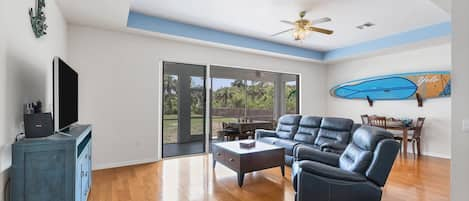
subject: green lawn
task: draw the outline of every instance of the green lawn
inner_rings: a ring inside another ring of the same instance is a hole
[[[163,139],[164,143],[177,143],[177,130],[178,126],[177,115],[164,115],[163,126]],[[203,130],[204,128],[202,115],[192,115],[191,122],[191,135],[199,135],[203,134]],[[237,118],[223,117],[217,116],[212,118],[212,132],[215,136],[217,131],[221,129],[222,125],[221,126],[222,122],[233,122],[237,121]]]

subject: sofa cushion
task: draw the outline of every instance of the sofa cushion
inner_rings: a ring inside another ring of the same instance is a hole
[[[363,150],[359,148],[359,147],[352,143],[353,144],[349,144],[344,152],[341,156],[339,160],[339,164],[340,168],[349,171],[364,174],[366,170],[371,162],[373,155],[371,151],[367,150]]]
[[[324,129],[334,130],[339,131],[350,131],[352,128],[353,124],[353,120],[344,118],[325,117],[322,120],[321,125],[320,127]]]
[[[393,135],[386,131],[386,130],[369,126],[363,126],[356,130],[356,131],[353,137],[353,138],[352,142],[364,150],[373,150],[377,147],[378,142],[384,139],[388,139],[393,137]]]
[[[288,139],[293,139],[293,137],[297,131],[298,127],[298,124],[301,118],[301,115],[283,115],[279,120],[277,128],[277,135],[279,138]]]
[[[347,144],[349,140],[350,136],[350,131],[337,131],[324,129],[320,129],[318,133],[318,136],[315,141],[315,145],[321,146],[322,144],[329,143],[334,143]]]
[[[293,155],[293,151],[295,147],[295,146],[299,144],[299,142],[296,142],[292,140],[282,139],[278,139],[278,140],[274,142],[274,146],[275,145],[286,148],[285,149],[285,154],[288,155],[292,156]]]
[[[319,146],[325,143],[333,143],[348,144],[350,138],[351,132],[353,125],[353,120],[349,119],[340,118],[336,118],[326,117],[327,118],[323,118],[321,124],[320,129],[318,133],[318,136],[315,141],[315,144]]]
[[[298,130],[294,137],[294,140],[300,142],[304,143],[313,144],[317,136],[321,123],[322,117],[308,116],[303,116],[300,121]]]

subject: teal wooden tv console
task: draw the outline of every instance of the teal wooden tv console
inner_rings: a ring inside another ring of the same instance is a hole
[[[91,153],[92,131],[91,125],[81,125],[72,127],[69,131],[63,132],[71,136],[56,134],[45,138],[27,139],[23,139],[13,144],[13,152],[11,182],[11,199],[17,201],[86,201],[90,190],[92,178],[91,167]]]

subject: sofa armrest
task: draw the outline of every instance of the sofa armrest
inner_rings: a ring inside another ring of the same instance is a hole
[[[357,173],[351,172],[319,163],[310,161],[300,161],[295,162],[294,167],[298,165],[296,174],[292,181],[296,192],[295,200],[300,201],[309,201],[313,200],[322,201],[380,201],[382,196],[382,191],[380,187],[369,181],[362,175]]]
[[[325,143],[321,145],[320,146],[320,150],[324,152],[330,152],[338,154],[340,154],[344,151],[347,146],[348,145],[337,143]]]
[[[331,179],[347,181],[356,182],[365,182],[367,181],[366,177],[357,173],[345,170],[325,164],[317,162],[311,161],[299,161],[298,167],[303,171],[319,176]]]
[[[295,152],[295,158],[297,161],[306,160],[314,161],[324,163],[333,166],[337,167],[339,162],[340,155],[333,153],[326,152],[322,152],[321,150],[310,147],[304,145],[300,145],[296,147]]]
[[[264,137],[277,137],[276,131],[271,130],[257,129],[255,131],[255,138],[258,139]]]

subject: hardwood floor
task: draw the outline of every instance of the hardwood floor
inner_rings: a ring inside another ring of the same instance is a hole
[[[211,156],[207,155],[198,156],[166,160],[155,163],[118,168],[93,171],[93,185],[88,201],[153,201],[157,200],[172,201],[240,201],[244,200],[257,201],[294,201],[294,191],[291,184],[290,177],[291,171],[287,167],[285,178],[281,177],[280,168],[275,168],[253,173],[246,174],[243,188],[238,188],[236,173],[221,165],[217,165],[215,170],[212,169]],[[383,201],[444,201],[449,200],[450,184],[450,160],[422,156],[417,160],[410,156],[405,159],[400,156],[396,161],[389,179],[384,190]]]

